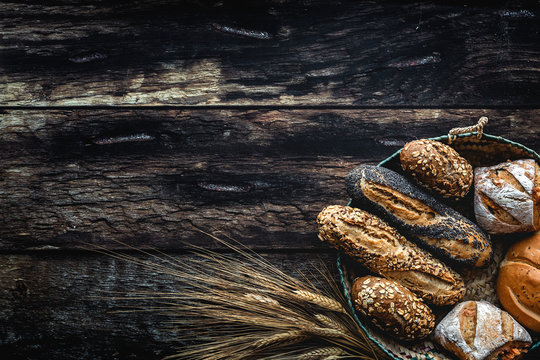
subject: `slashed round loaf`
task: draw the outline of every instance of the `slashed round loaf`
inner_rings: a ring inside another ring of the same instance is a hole
[[[530,236],[525,238],[516,243],[508,250],[504,259],[500,265],[499,273],[497,281],[497,294],[502,305],[515,319],[527,328],[536,332],[540,332],[540,231]]]
[[[346,206],[333,205],[327,207],[320,212],[317,219],[319,230],[319,238],[323,241],[327,241],[334,247],[343,251],[371,271],[401,284],[427,302],[438,305],[448,305],[453,304],[461,300],[465,292],[464,282],[460,275],[413,243],[408,241],[393,228],[377,217],[359,209]]]
[[[448,206],[438,201],[413,184],[403,176],[390,169],[367,165],[362,165],[349,173],[346,178],[346,187],[349,194],[355,202],[372,211],[393,226],[408,239],[428,248],[437,255],[462,264],[483,267],[487,266],[492,258],[492,247],[489,239],[478,226]]]
[[[403,340],[415,340],[427,337],[433,330],[435,326],[435,318],[430,308],[411,292],[407,289],[393,281],[382,278],[371,276],[367,276],[355,279],[352,289],[352,297],[355,308],[381,330],[388,333],[397,338]]]
[[[518,360],[527,352],[532,343],[531,335],[514,319],[506,312],[485,301],[467,301],[459,304],[442,319],[436,327],[434,333],[434,338],[436,342],[462,360]]]
[[[480,167],[475,169],[475,187],[474,206],[477,223],[487,232],[491,234],[499,234],[540,230],[540,166],[532,159],[524,159],[499,164],[491,167]]]
[[[410,175],[421,185],[445,198],[451,198],[457,200],[461,198],[467,194],[473,182],[473,169],[467,160],[451,147],[440,142],[426,139],[421,139],[407,143],[400,152],[400,162],[403,170]]]

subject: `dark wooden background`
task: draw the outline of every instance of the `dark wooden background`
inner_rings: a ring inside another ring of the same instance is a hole
[[[111,291],[129,292],[144,289],[175,290],[174,278],[147,272],[131,264],[79,249],[83,241],[118,250],[118,239],[139,248],[158,248],[180,259],[189,255],[187,243],[220,250],[220,246],[195,228],[234,237],[269,258],[280,268],[293,272],[306,267],[306,260],[318,257],[331,264],[335,253],[316,238],[315,216],[326,205],[347,203],[343,177],[359,163],[378,163],[411,139],[444,135],[451,127],[473,124],[482,114],[490,118],[486,133],[504,136],[540,152],[540,2],[386,1],[269,0],[265,1],[92,1],[78,0],[32,1],[0,1],[0,356],[4,359],[156,359],[173,353],[179,343],[155,313],[114,314],[119,302],[93,299]]]

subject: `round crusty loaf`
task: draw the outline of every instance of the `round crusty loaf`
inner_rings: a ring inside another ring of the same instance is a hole
[[[512,360],[518,360],[526,353],[532,344],[532,339],[528,332],[514,319],[506,312],[485,301],[465,301],[455,306],[437,325],[434,332],[434,338],[436,342],[462,360],[495,360],[499,359]]]
[[[504,308],[519,322],[527,328],[536,332],[540,332],[540,232],[538,232],[522,240],[513,245],[508,251],[505,258],[501,263],[497,283],[497,293],[500,301]]]
[[[435,318],[430,308],[406,288],[390,280],[372,276],[367,276],[355,279],[352,289],[352,298],[356,309],[373,323],[377,327],[384,332],[388,332],[399,339],[404,340],[413,340],[425,338],[432,332],[435,326]]]
[[[400,152],[400,159],[401,165],[404,171],[409,174],[420,184],[426,188],[433,191],[445,198],[451,198],[457,200],[461,198],[467,194],[473,182],[473,168],[466,159],[460,156],[458,152],[451,147],[440,142],[426,139],[422,139],[408,142]]]
[[[451,305],[462,299],[465,292],[465,288],[463,280],[459,274],[431,255],[413,243],[408,241],[393,228],[377,217],[359,209],[346,206],[333,205],[327,207],[321,211],[317,218],[319,229],[319,238],[323,241],[327,241],[336,248],[344,251],[355,260],[371,271],[399,283],[427,302],[436,305]]]
[[[361,165],[349,173],[346,178],[346,185],[347,191],[356,204],[362,205],[389,223],[408,239],[428,248],[438,256],[444,257],[458,263],[480,267],[486,267],[490,262],[493,254],[491,243],[484,232],[475,224],[456,211],[426,193],[403,176],[392,170],[386,168],[367,165]]]
[[[534,159],[523,159],[487,167],[480,167],[475,169],[475,186],[474,207],[477,224],[490,234],[498,234],[520,232],[526,232],[540,230],[540,167]]]

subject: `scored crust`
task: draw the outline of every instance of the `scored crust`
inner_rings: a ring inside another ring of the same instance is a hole
[[[517,359],[523,355],[532,344],[532,339],[526,330],[506,312],[485,301],[467,301],[459,304],[447,314],[435,328],[434,337],[437,343],[463,360],[483,360],[495,358],[504,353],[509,358]],[[470,320],[474,315],[474,321]]]
[[[428,248],[436,254],[458,263],[480,267],[486,267],[492,259],[492,249],[491,242],[478,226],[448,206],[440,202],[417,187],[403,176],[389,169],[367,165],[362,165],[349,173],[346,178],[346,189],[355,202],[362,204],[393,226],[410,240]]]
[[[344,251],[355,260],[371,271],[393,280],[406,287],[427,302],[438,305],[451,305],[462,299],[465,291],[464,282],[460,275],[449,267],[413,243],[408,241],[393,228],[377,217],[359,209],[347,206],[331,205],[322,210],[317,217],[317,221],[319,229],[319,238],[323,241],[327,241],[336,248]]]
[[[475,185],[474,206],[476,219],[479,225],[490,234],[499,234],[519,232],[525,232],[537,230],[540,225],[540,168],[534,159],[523,159],[487,167],[480,167],[475,169]]]

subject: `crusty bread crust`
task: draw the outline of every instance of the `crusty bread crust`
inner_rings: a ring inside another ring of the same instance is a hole
[[[496,359],[499,355],[511,359],[518,359],[532,344],[532,339],[525,329],[506,312],[485,301],[467,301],[459,304],[438,323],[434,332],[434,338],[437,343],[463,360],[481,360]],[[473,322],[470,317],[474,317]]]
[[[524,326],[529,329],[536,332],[540,332],[540,231],[526,238],[513,245],[508,251],[505,258],[501,263],[497,280],[497,293],[500,301],[504,308],[519,322]]]
[[[487,167],[480,167],[475,169],[475,185],[474,208],[477,222],[484,230],[491,234],[498,234],[534,231],[540,226],[540,201],[538,193],[540,185],[540,168],[534,159],[523,159]]]
[[[459,263],[479,267],[486,267],[492,259],[492,249],[491,242],[481,229],[456,211],[435,199],[413,184],[403,176],[389,169],[373,166],[363,165],[350,172],[346,178],[346,189],[356,204],[361,204],[396,228],[409,239],[428,249],[438,255]]]
[[[406,144],[400,152],[400,162],[403,170],[414,178],[419,184],[445,198],[451,198],[457,200],[463,197],[468,193],[473,181],[473,171],[472,166],[451,147],[440,142],[426,139],[422,139],[412,141]]]
[[[393,280],[404,286],[427,302],[438,305],[448,305],[453,304],[462,299],[465,291],[464,282],[460,275],[427,252],[407,240],[393,228],[377,217],[361,210],[347,206],[333,205],[327,207],[320,212],[317,218],[319,230],[319,238],[323,241],[327,241],[336,248],[344,251],[371,271]]]
[[[355,279],[352,289],[352,297],[355,308],[373,323],[378,328],[383,331],[391,334],[399,339],[408,341],[422,339],[428,336],[433,330],[435,326],[435,317],[430,308],[411,292],[404,287],[393,281],[382,278],[371,276],[367,276]]]

